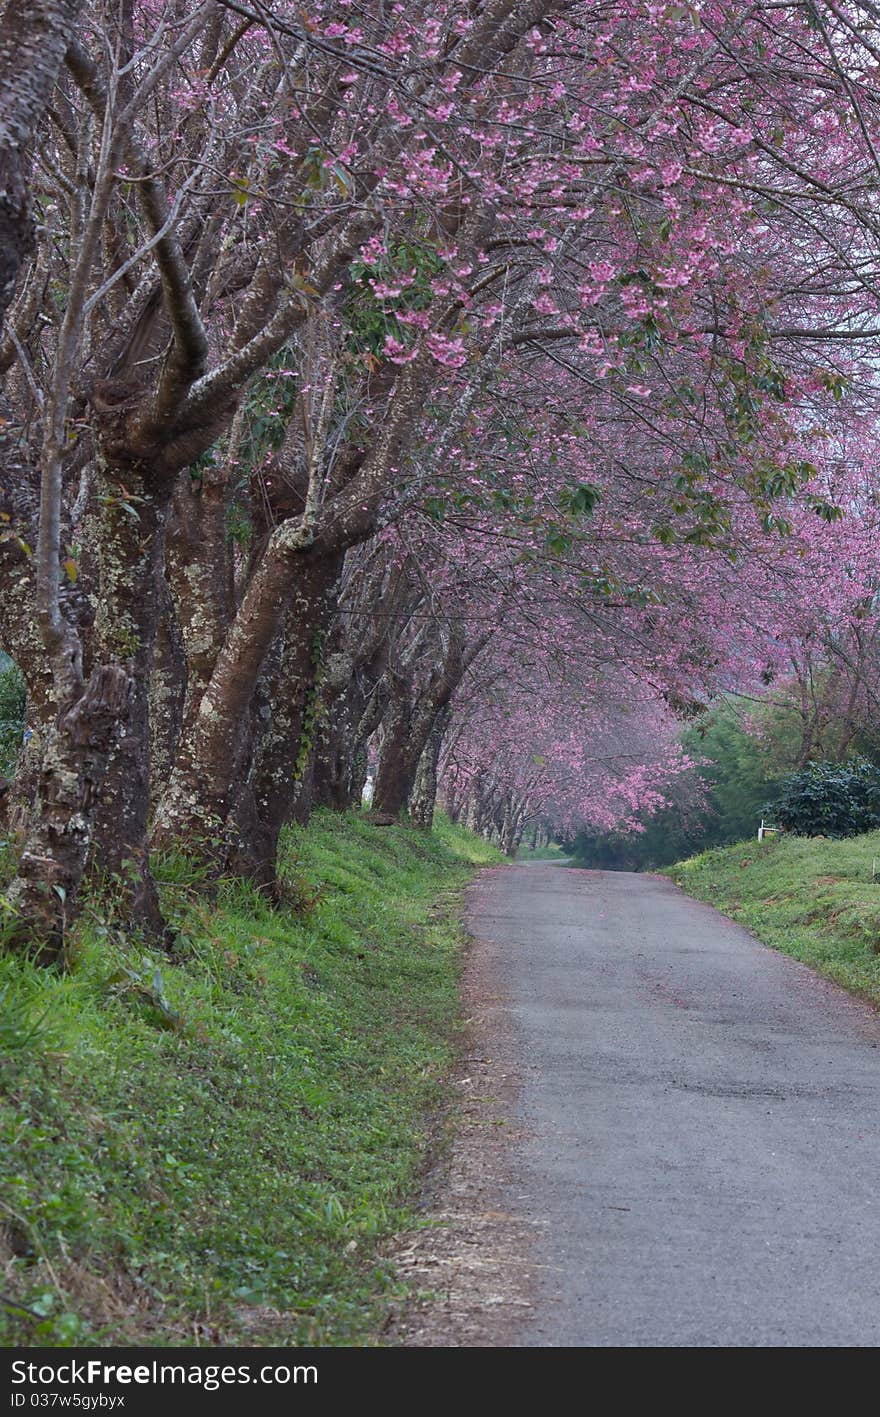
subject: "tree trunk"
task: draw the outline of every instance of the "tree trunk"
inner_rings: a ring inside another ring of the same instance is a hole
[[[219,841],[226,828],[235,783],[241,725],[246,722],[266,658],[282,622],[291,592],[291,569],[287,558],[273,551],[271,544],[255,571],[217,660],[209,683],[196,712],[189,733],[185,734],[169,784],[157,810],[153,833],[154,843],[163,846],[179,841],[194,849],[217,855],[210,843]]]
[[[505,797],[499,831],[499,848],[512,860],[516,855],[520,844],[522,833],[522,809],[517,807],[512,794],[508,793]]]
[[[13,917],[22,916],[21,932],[12,931],[12,942],[26,944],[36,941],[43,958],[57,958],[63,951],[66,928],[83,873],[90,844],[94,801],[101,787],[120,722],[124,720],[132,687],[130,678],[118,665],[96,667],[80,699],[59,714],[45,747],[39,790],[28,836],[15,879],[6,895]]]
[[[390,703],[384,726],[373,800],[374,811],[397,816],[405,809],[413,793],[419,764],[437,719],[446,710],[453,691],[453,682],[445,671],[436,676],[435,681],[414,706],[411,700],[409,684],[393,676]],[[434,783],[432,797],[436,794],[436,762],[433,768]],[[444,733],[449,720],[444,719],[443,728]],[[441,732],[438,749],[443,741]]]
[[[229,543],[227,527],[228,479],[225,469],[205,468],[200,480],[185,476],[176,492],[166,548],[166,564],[168,580],[174,598],[177,619],[186,653],[186,694],[182,727],[184,735],[190,732],[228,631],[233,611]]]
[[[33,222],[28,185],[30,172],[29,151],[38,123],[48,103],[83,0],[8,0],[0,17],[0,324],[12,297],[20,267],[33,248]]]
[[[43,750],[57,715],[51,669],[37,624],[32,560],[13,542],[8,540],[0,546],[0,645],[11,657],[22,674],[26,685],[25,734],[18,756],[15,772],[0,803],[0,830],[17,835],[26,829],[37,792]],[[33,536],[32,530],[16,514],[16,508],[2,495],[2,509],[22,535]],[[18,468],[9,468],[7,475],[13,479]]]
[[[124,663],[134,683],[129,715],[117,742],[103,784],[93,833],[92,872],[99,882],[112,882],[114,890],[122,892],[128,922],[165,944],[169,942],[149,864],[147,839],[151,786],[151,746],[150,697],[154,650],[164,599],[164,541],[172,489],[163,482],[155,487],[147,476],[127,468],[123,500],[117,481],[103,473],[99,479],[99,515],[94,533],[101,585],[100,609],[95,626],[99,658]]]
[[[312,804],[342,811],[361,806],[368,770],[367,742],[380,724],[386,705],[380,686],[384,665],[384,655],[372,656],[368,663],[355,663],[355,656],[344,656],[343,679],[331,672],[331,682],[327,684],[322,700],[322,712],[311,782]]]
[[[335,592],[344,559],[340,556],[303,560],[300,575],[282,629],[282,641],[277,663],[270,672],[265,691],[270,711],[256,747],[250,782],[236,813],[236,843],[230,858],[231,868],[274,894],[277,886],[277,852],[281,830],[293,814],[299,822],[307,820],[311,803],[310,783],[320,708],[320,678],[324,644],[336,606]]]
[[[185,649],[170,590],[165,584],[162,589],[162,607],[155,645],[150,690],[151,776],[150,793],[152,808],[167,783],[174,765],[182,730],[187,678],[187,667]]]
[[[344,811],[355,805],[358,745],[355,740],[356,715],[350,694],[344,690],[336,693],[325,707],[325,721],[319,725],[319,740],[314,757],[311,786],[312,803],[316,807],[325,807],[335,811]]]
[[[406,685],[394,682],[388,711],[383,726],[383,734],[373,794],[372,811],[397,817],[405,809],[412,790],[420,751],[414,751],[412,733],[413,712]]]
[[[415,781],[409,804],[409,811],[413,825],[422,830],[428,831],[432,829],[437,795],[438,765],[444,737],[447,731],[451,714],[451,707],[447,704],[440,709],[429,732],[428,738],[419,760]]]
[[[38,625],[32,561],[12,543],[6,542],[0,557],[0,644],[12,658],[24,677],[26,688],[25,731],[14,775],[3,798],[2,827],[17,835],[26,830],[38,791],[44,749],[53,730],[58,711],[51,662],[47,656]],[[94,617],[91,602],[78,586],[67,584],[59,588],[59,599],[66,619],[85,635]],[[23,533],[27,528],[15,517],[16,525]]]

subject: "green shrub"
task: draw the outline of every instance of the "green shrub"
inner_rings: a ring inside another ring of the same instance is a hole
[[[24,726],[25,702],[25,685],[20,670],[8,659],[0,667],[0,775],[7,775],[13,770],[21,742]]]
[[[880,770],[866,759],[856,758],[842,763],[816,763],[783,778],[778,799],[765,810],[773,816],[774,823],[788,831],[805,836],[848,837],[880,828]]]

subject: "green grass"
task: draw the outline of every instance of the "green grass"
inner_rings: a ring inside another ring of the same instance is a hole
[[[0,1343],[11,1344],[207,1342],[357,1344],[371,1343],[397,1284],[382,1254],[383,1240],[407,1223],[406,1206],[416,1195],[457,1034],[461,889],[475,865],[501,859],[484,843],[444,822],[431,837],[402,827],[378,828],[356,812],[341,818],[321,813],[307,831],[292,833],[284,871],[298,908],[271,910],[242,885],[223,885],[216,903],[207,904],[185,862],[171,857],[159,863],[166,904],[183,933],[178,960],[146,956],[96,917],[82,924],[74,968],[66,976],[7,956],[0,966]]]
[[[544,860],[549,861],[567,859],[565,852],[559,845],[552,843],[548,846],[532,850],[527,844],[521,844],[517,852],[517,860],[528,861]]]
[[[880,876],[872,883],[872,864],[876,857],[880,868],[880,832],[839,841],[793,837],[759,843],[755,840],[704,852],[669,869],[667,874],[693,896],[709,902],[753,931],[763,942],[798,959],[875,1004],[880,1004]]]
[[[454,854],[474,866],[482,866],[505,863],[506,859],[503,854],[485,840],[459,825],[453,825],[443,814],[436,814],[433,835]]]

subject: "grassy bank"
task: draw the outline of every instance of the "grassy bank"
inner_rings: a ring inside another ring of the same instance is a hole
[[[66,977],[8,957],[0,961],[0,1338],[3,1344],[216,1342],[354,1344],[368,1342],[386,1309],[394,1278],[381,1258],[382,1240],[404,1224],[403,1209],[415,1193],[456,1032],[460,891],[476,863],[499,858],[479,840],[443,824],[431,838],[401,827],[374,827],[358,813],[343,818],[323,816],[291,839],[286,866],[291,908],[270,911],[253,892],[230,883],[209,906],[181,860],[162,862],[164,900],[182,935],[176,962],[146,956],[97,915],[82,926],[74,969]]]
[[[567,859],[562,847],[552,842],[549,846],[532,849],[526,844],[521,844],[517,851],[517,860],[528,861],[561,861]]]
[[[692,896],[709,902],[750,929],[764,942],[798,959],[880,1006],[880,876],[872,883],[872,864],[877,857],[880,870],[880,832],[839,841],[790,837],[758,844],[756,840],[705,852],[670,868],[667,873]]]

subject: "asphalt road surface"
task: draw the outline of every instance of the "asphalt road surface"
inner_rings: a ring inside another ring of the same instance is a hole
[[[515,1149],[507,1202],[535,1236],[535,1302],[515,1342],[523,1346],[877,1346],[880,1342],[880,1018],[875,1012],[661,879],[626,873],[576,871],[552,865],[528,864],[485,875],[471,897],[470,928],[477,937],[503,944],[504,973],[523,1072],[519,1119],[523,1137]]]

